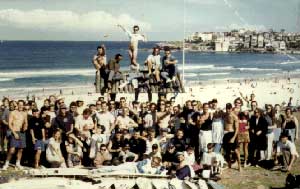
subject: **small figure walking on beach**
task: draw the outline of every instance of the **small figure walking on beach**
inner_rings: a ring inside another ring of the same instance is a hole
[[[139,69],[139,64],[137,63],[138,45],[138,41],[142,40],[143,42],[147,41],[145,35],[138,33],[139,29],[139,26],[137,25],[133,26],[133,32],[128,31],[125,27],[119,24],[117,26],[121,28],[129,37],[130,38],[129,53],[129,57],[131,62],[130,67],[133,70],[138,71]]]

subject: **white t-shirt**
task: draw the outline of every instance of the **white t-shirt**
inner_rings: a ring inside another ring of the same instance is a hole
[[[91,128],[94,126],[94,123],[91,117],[89,115],[88,119],[84,119],[83,116],[84,115],[79,115],[75,120],[75,128],[79,130],[80,131],[86,132],[87,136],[89,136],[90,135],[89,130],[91,129],[84,129],[85,124],[86,125]]]
[[[127,35],[129,36],[131,45],[135,47],[137,50],[138,46],[138,42],[139,40],[144,41],[146,41],[145,37],[142,35],[138,33],[136,34],[129,32],[131,31],[126,30]]]
[[[284,150],[291,151],[289,152],[293,155],[296,155],[296,157],[299,157],[299,155],[297,151],[296,150],[295,144],[288,140],[285,144],[280,141],[278,144],[277,148],[277,152],[280,152]]]
[[[184,160],[187,165],[194,165],[195,161],[195,154],[193,153],[189,155],[185,150],[184,153],[185,160]]]
[[[120,129],[127,129],[131,127],[130,125],[135,121],[133,120],[128,116],[122,117],[124,116],[118,116],[116,122],[118,125]]]
[[[160,60],[161,62],[161,56],[159,55],[155,55],[155,56],[151,54],[151,56],[150,54],[147,58],[147,62],[148,61],[152,62],[152,67],[153,69],[157,68],[160,69],[160,64],[161,66]]]
[[[112,113],[108,112],[101,112],[96,114],[97,120],[99,125],[103,125],[105,128],[105,132],[103,133],[108,134],[110,133],[110,126],[115,122],[115,118]]]
[[[216,153],[214,152],[209,153],[205,152],[204,152],[202,157],[201,164],[206,165],[212,165],[212,160],[215,159],[216,159]]]

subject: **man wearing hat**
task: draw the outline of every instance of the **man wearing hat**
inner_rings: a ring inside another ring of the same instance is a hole
[[[297,151],[296,152],[296,148],[295,144],[288,140],[288,136],[286,133],[282,133],[280,137],[280,142],[278,143],[276,152],[275,157],[275,164],[276,166],[279,162],[279,160],[282,167],[282,171],[291,171],[291,170],[296,159],[299,155]]]

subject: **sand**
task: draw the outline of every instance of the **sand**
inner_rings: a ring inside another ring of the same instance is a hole
[[[219,82],[201,83],[197,82],[191,83],[187,83],[185,88],[187,92],[183,93],[179,93],[176,99],[176,104],[183,104],[187,100],[200,100],[202,103],[207,102],[213,98],[217,98],[220,107],[224,107],[226,103],[230,102],[233,103],[234,99],[240,96],[240,92],[245,96],[249,97],[251,93],[254,93],[259,106],[263,108],[265,104],[287,104],[291,96],[293,98],[292,103],[293,106],[300,106],[300,78],[294,78],[289,83],[286,79],[282,79],[275,82],[275,80],[262,80],[251,82],[226,82],[228,81]],[[64,98],[66,104],[70,104],[70,102],[75,101],[80,98],[84,100],[85,105],[92,104],[96,102],[96,100],[102,95],[92,92],[94,88],[85,88],[81,90],[77,89],[78,90],[75,94],[67,93],[62,95],[56,94],[59,98]],[[36,96],[38,107],[41,107],[45,98],[49,95],[54,93],[45,93]],[[131,103],[134,99],[134,94],[122,93],[117,93],[116,100],[123,96],[126,97],[127,101]],[[141,93],[139,99],[140,102],[144,102],[147,101],[147,93]],[[157,93],[153,93],[153,102],[157,102]],[[175,94],[171,93],[166,95],[169,100]],[[104,96],[106,100],[108,95],[106,93]]]

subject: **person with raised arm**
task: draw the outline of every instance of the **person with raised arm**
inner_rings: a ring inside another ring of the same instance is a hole
[[[130,40],[129,51],[129,56],[131,63],[130,68],[133,70],[139,70],[139,64],[137,63],[138,47],[138,41],[142,40],[143,41],[147,41],[145,35],[138,33],[139,29],[139,26],[137,25],[133,26],[133,32],[131,32],[128,30],[123,26],[119,24],[117,26],[121,28],[128,36]]]

